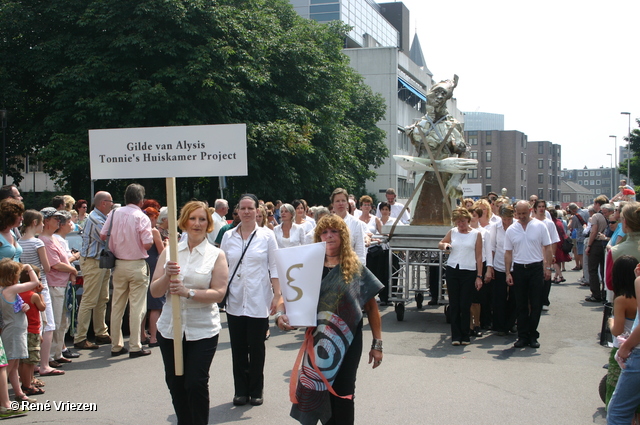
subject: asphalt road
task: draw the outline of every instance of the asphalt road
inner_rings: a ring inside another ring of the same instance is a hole
[[[565,272],[566,282],[552,287],[550,312],[543,313],[539,329],[541,333],[539,349],[514,349],[515,336],[501,337],[490,333],[474,340],[470,346],[451,347],[443,306],[426,306],[418,312],[415,302],[408,303],[404,321],[398,322],[392,307],[382,307],[384,350],[383,365],[374,371],[367,363],[367,348],[359,368],[356,395],[356,423],[372,425],[385,424],[572,424],[606,424],[604,406],[598,395],[598,383],[606,371],[601,367],[607,362],[609,349],[598,345],[603,306],[582,301],[589,291],[576,283],[579,273]],[[159,348],[152,348],[153,354],[144,358],[110,357],[109,345],[96,350],[84,350],[81,357],[64,366],[65,376],[44,378],[46,394],[36,397],[44,406],[51,405],[51,411],[32,411],[25,417],[11,419],[6,423],[107,424],[171,424],[176,422],[167,388]],[[225,314],[218,352],[212,362],[210,385],[211,396],[210,423],[225,423],[271,425],[297,422],[289,417],[288,387],[290,372],[303,336],[302,330],[285,333],[272,326],[267,349],[265,403],[259,407],[232,407],[233,388],[229,342]],[[95,403],[95,411],[60,411],[60,404],[67,403]],[[367,327],[365,331],[365,348],[371,336]]]

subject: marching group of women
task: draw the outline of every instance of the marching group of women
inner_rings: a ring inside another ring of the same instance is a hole
[[[330,423],[350,424],[354,421],[353,395],[355,388],[356,373],[362,350],[363,310],[366,311],[373,338],[369,359],[375,369],[382,363],[381,321],[375,297],[384,285],[364,266],[365,252],[365,227],[347,213],[348,193],[338,188],[331,196],[334,214],[322,209],[316,223],[306,216],[306,205],[301,201],[282,205],[280,211],[281,223],[271,229],[257,198],[251,194],[241,195],[238,205],[239,224],[224,233],[219,249],[208,243],[206,235],[213,230],[213,220],[204,203],[196,201],[189,202],[182,208],[178,222],[180,229],[188,235],[178,246],[178,261],[167,260],[166,251],[161,254],[150,287],[151,295],[157,297],[166,293],[180,296],[183,334],[184,374],[176,377],[174,367],[172,306],[169,302],[165,304],[157,324],[159,343],[165,365],[166,378],[179,424],[208,422],[209,402],[208,385],[209,369],[216,350],[221,325],[218,303],[225,302],[232,355],[234,386],[233,404],[258,406],[263,403],[265,344],[270,315],[274,315],[276,325],[283,330],[292,330],[281,294],[275,259],[276,249],[306,244],[311,234],[313,242],[327,242],[318,309],[318,326],[306,329],[303,362],[298,380],[292,379],[295,394],[291,415],[303,424]],[[335,342],[327,332],[339,328],[343,333],[340,346],[336,346],[331,359],[326,362],[312,354],[317,348]],[[368,220],[379,229],[378,222],[367,215]]]

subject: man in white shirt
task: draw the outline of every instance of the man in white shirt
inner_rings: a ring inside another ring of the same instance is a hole
[[[515,290],[517,314],[518,339],[514,345],[515,348],[521,348],[529,345],[533,348],[539,348],[539,333],[537,329],[541,314],[544,296],[544,280],[550,280],[552,267],[551,239],[547,228],[541,221],[531,218],[528,201],[517,201],[515,208],[517,221],[506,230],[504,246],[505,271],[507,284]],[[510,271],[513,263],[513,272]]]
[[[390,217],[399,220],[404,224],[409,224],[410,220],[410,216],[408,210],[405,210],[401,218],[398,217],[404,207],[404,205],[395,201],[396,199],[396,191],[392,188],[388,188],[385,195],[390,206]],[[379,206],[380,206],[380,202],[376,209],[376,215],[379,219],[382,217]]]
[[[213,245],[217,246],[215,243],[218,233],[223,226],[228,225],[225,217],[228,212],[229,207],[227,200],[223,199],[216,199],[214,206],[215,211],[212,217],[214,225],[212,232],[208,233],[207,236],[208,242]]]
[[[555,260],[556,245],[560,240],[555,224],[552,220],[546,217],[547,212],[546,201],[539,199],[534,204],[534,218],[544,223],[547,228],[552,244],[551,248],[553,264]],[[549,296],[552,284],[551,279],[544,281],[545,290],[542,310],[547,311],[550,304]]]

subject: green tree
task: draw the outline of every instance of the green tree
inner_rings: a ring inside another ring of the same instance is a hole
[[[375,125],[384,115],[384,102],[363,83],[362,78],[348,66],[348,59],[341,51],[347,27],[339,23],[324,25],[300,18],[286,0],[77,0],[21,1],[5,0],[0,10],[0,78],[4,85],[0,104],[10,111],[11,155],[33,154],[46,163],[46,170],[75,196],[86,196],[89,190],[88,130],[102,128],[247,123],[249,176],[227,179],[234,195],[249,190],[267,199],[301,197],[324,203],[331,190],[338,185],[361,193],[366,179],[373,177],[370,166],[378,167],[388,153],[383,143],[384,133]],[[217,188],[217,179],[186,179],[178,183],[184,198]],[[126,182],[100,182],[95,186],[118,192]]]
[[[640,182],[640,129],[636,129],[632,129],[631,133],[630,144],[631,152],[633,155],[630,159],[630,175],[627,171],[627,163],[628,162],[624,161],[619,164],[619,173],[630,176],[631,180],[636,183]],[[640,128],[640,119],[636,119],[636,123]],[[625,137],[624,140],[629,142],[629,137]]]

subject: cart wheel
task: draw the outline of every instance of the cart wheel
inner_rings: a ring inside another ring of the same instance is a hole
[[[424,296],[423,293],[419,292],[415,295],[416,304],[418,309],[422,309],[423,305]]]
[[[405,309],[404,303],[400,302],[395,304],[395,310],[398,322],[399,321],[403,321],[404,317]]]
[[[599,384],[599,389],[598,387],[600,397],[602,401],[606,403],[606,388],[607,374],[605,374],[603,378],[601,380]]]
[[[449,309],[449,305],[445,305],[444,312],[446,320],[446,323],[450,324],[451,323],[451,319]]]

